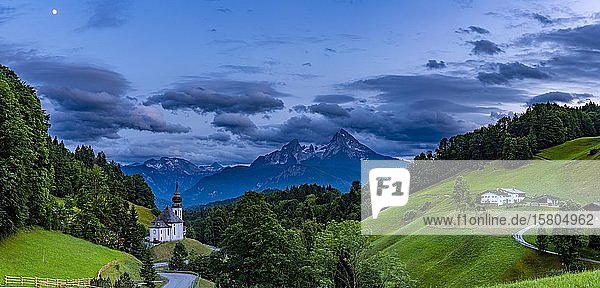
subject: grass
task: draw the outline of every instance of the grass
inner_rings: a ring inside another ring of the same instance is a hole
[[[198,279],[196,282],[195,288],[214,288],[216,284],[208,280],[202,278],[198,278]]]
[[[509,236],[381,236],[374,241],[374,250],[396,252],[407,266],[407,270],[417,282],[417,287],[474,287],[507,283],[556,275],[562,272],[558,257],[540,253],[520,245]],[[584,205],[597,200],[600,185],[593,174],[597,171],[590,161],[582,161],[576,164],[558,161],[541,161],[534,166],[529,165],[518,169],[508,169],[501,167],[491,167],[466,173],[462,175],[471,188],[472,195],[498,187],[514,187],[527,192],[529,197],[536,195],[550,194],[563,198],[570,198]],[[453,177],[411,195],[407,206],[390,208],[380,212],[377,226],[395,227],[393,231],[400,227],[399,221],[407,210],[419,211],[425,202],[431,202],[429,213],[453,210],[451,198],[455,178]],[[537,159],[571,160],[576,159],[600,159],[600,153],[589,155],[591,149],[600,149],[600,136],[576,139],[542,151],[536,155]],[[597,281],[599,275],[590,273],[588,278]],[[540,287],[555,287],[541,281]],[[363,227],[367,227],[371,218],[363,221]],[[531,286],[505,286],[508,287],[539,287],[532,283]],[[566,282],[576,276],[565,275]],[[566,173],[564,167],[571,167],[571,173]],[[405,225],[402,229],[410,230],[410,225]],[[557,287],[580,287],[575,285]],[[575,196],[569,191],[578,191]],[[528,240],[533,236],[525,235]],[[556,171],[561,171],[559,176]]]
[[[23,230],[5,239],[0,242],[0,275],[2,279],[5,275],[14,276],[42,277],[55,278],[77,278],[96,277],[100,269],[111,261],[114,265],[108,268],[103,275],[114,276],[121,271],[127,271],[132,273],[134,277],[139,277],[138,272],[141,263],[131,255],[91,243],[87,241],[58,232],[35,228],[30,230]]]
[[[589,272],[575,273],[571,273],[558,276],[538,279],[500,285],[492,286],[494,288],[556,288],[591,287],[598,287],[600,282],[600,271],[587,271]]]
[[[374,244],[376,249],[383,249],[383,251],[399,251],[399,256],[406,265],[411,277],[418,280],[417,287],[472,287],[539,277],[538,275],[546,275],[560,268],[560,264],[556,257],[546,256],[541,256],[532,250],[525,249],[508,236],[503,237],[485,236],[387,236],[376,240]]]
[[[168,262],[171,257],[176,243],[183,242],[187,250],[190,255],[206,255],[210,254],[212,250],[207,246],[198,241],[193,239],[186,238],[181,241],[174,241],[162,243],[152,248],[155,255],[155,262]]]
[[[135,205],[135,209],[138,215],[138,222],[143,225],[147,228],[149,227],[151,223],[156,217],[151,211],[149,208],[137,205]]]
[[[590,156],[590,150],[595,149],[600,149],[600,137],[584,137],[568,141],[560,145],[545,149],[539,152],[536,156],[537,158],[546,159],[576,160],[595,160],[600,159],[600,152]]]

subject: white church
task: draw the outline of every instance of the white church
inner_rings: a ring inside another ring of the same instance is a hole
[[[182,212],[182,198],[179,190],[178,183],[176,183],[175,193],[172,198],[172,207],[167,206],[157,218],[152,221],[149,230],[149,242],[156,244],[171,241],[183,240],[186,230],[184,224]]]

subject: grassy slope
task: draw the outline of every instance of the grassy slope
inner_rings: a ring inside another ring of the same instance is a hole
[[[589,287],[591,288],[600,286],[600,271],[589,271],[587,272],[572,274],[566,274],[558,276],[526,281],[516,283],[491,286],[494,288],[557,288]]]
[[[152,248],[155,255],[155,262],[168,262],[172,255],[172,253],[176,243],[181,241],[173,241],[160,244]],[[186,238],[182,240],[187,250],[190,255],[206,255],[210,254],[211,250],[210,248],[198,241],[193,239]]]
[[[399,252],[412,276],[419,280],[417,286],[428,287],[471,287],[543,277],[554,273],[561,268],[557,257],[542,255],[519,245],[509,236],[384,236],[374,241],[375,249],[388,251],[393,250]],[[552,194],[561,197],[561,188],[564,178],[556,177],[555,173],[540,173],[539,166],[534,169],[505,170],[507,169],[484,169],[464,176],[473,193],[495,187],[516,187],[534,195],[540,195],[552,188]],[[419,209],[424,202],[432,202],[432,211],[450,206],[448,196],[452,190],[454,179],[450,179],[412,195],[407,206],[388,209],[381,213],[379,221],[397,222],[406,211]],[[600,137],[577,139],[558,146],[541,151],[536,158],[540,159],[595,159],[595,156],[588,157],[589,149],[600,148]],[[588,189],[598,189],[594,179],[585,179],[585,175],[569,175]],[[585,204],[595,200],[597,193],[590,192],[575,200]],[[556,171],[553,163],[549,163],[544,169]]]
[[[16,276],[33,276],[55,278],[74,278],[95,277],[103,266],[112,261],[115,265],[107,270],[104,275],[114,275],[117,270],[117,265],[120,269],[127,268],[137,277],[140,262],[131,255],[88,242],[59,232],[36,229],[21,231],[0,242],[0,278],[5,275]]]
[[[143,207],[144,206],[135,205],[135,208],[138,215],[138,222],[143,225],[147,228],[150,226],[151,222],[157,216],[154,216],[149,208]]]
[[[595,155],[589,155],[590,149],[600,149],[600,137],[584,137],[569,141],[557,146],[553,147],[540,151],[536,156],[536,158],[547,159],[576,160],[595,160],[600,159],[600,153],[596,153]]]

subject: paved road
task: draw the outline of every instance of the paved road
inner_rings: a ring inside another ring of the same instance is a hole
[[[179,273],[171,273],[159,272],[158,274],[163,277],[167,278],[167,284],[162,288],[189,288],[193,287],[194,282],[197,277],[197,276],[191,274]]]
[[[169,266],[169,263],[167,262],[156,262],[158,263],[154,263],[153,266],[154,268],[158,268],[167,267]]]
[[[523,235],[525,233],[534,227],[535,226],[529,226],[513,234],[513,239],[514,239],[519,243],[522,245],[532,249],[540,251],[538,247],[524,240]],[[593,263],[600,264],[600,261],[581,257],[577,259],[579,260]],[[556,252],[547,250],[541,250],[543,252],[548,253],[554,255],[560,255]]]

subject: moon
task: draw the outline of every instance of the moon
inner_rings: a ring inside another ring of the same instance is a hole
[[[52,9],[51,11],[52,15],[57,15],[58,14],[58,10],[56,9]]]

